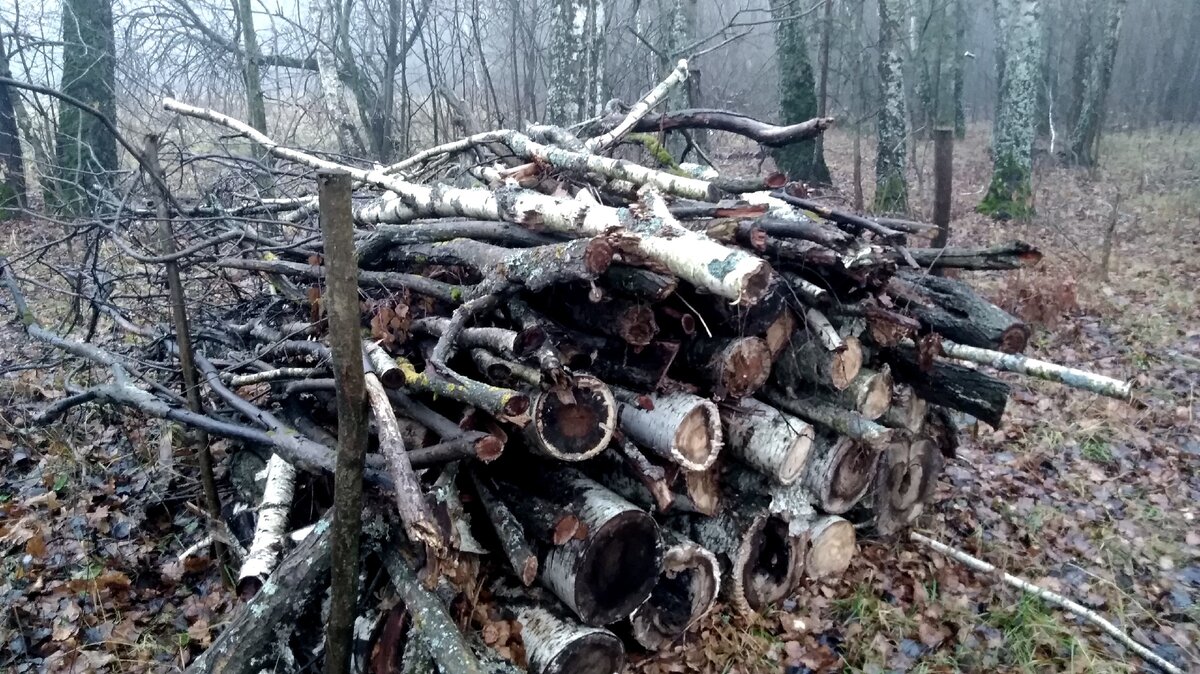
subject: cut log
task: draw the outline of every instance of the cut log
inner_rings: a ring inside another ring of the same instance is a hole
[[[737,405],[723,406],[720,413],[726,437],[727,451],[739,460],[778,482],[785,485],[791,484],[804,474],[814,436],[812,426],[806,422],[781,412],[773,407],[753,399],[742,399]]]
[[[724,444],[718,409],[711,401],[685,393],[639,395],[620,389],[614,391],[619,400],[619,413],[621,429],[635,442],[676,463],[688,470],[699,471],[710,468]]]
[[[921,397],[934,404],[956,409],[971,415],[994,427],[1000,426],[1011,388],[1005,382],[982,372],[959,365],[935,359],[928,370],[921,369],[916,350],[902,347],[881,351],[883,358],[891,365],[893,374],[897,380],[907,384]]]
[[[530,412],[533,421],[524,428],[532,448],[546,456],[568,462],[584,461],[599,454],[610,444],[617,426],[617,406],[611,391],[602,381],[591,375],[579,374],[563,387],[535,394]]]
[[[516,617],[521,626],[521,634],[530,670],[536,674],[612,674],[621,670],[624,662],[624,649],[619,639],[607,630],[582,625],[541,606],[530,603],[519,607],[515,611]]]
[[[891,404],[878,421],[889,428],[903,429],[915,434],[923,431],[928,411],[928,404],[924,399],[915,394],[910,386],[903,384],[893,384]]]
[[[727,597],[737,611],[747,614],[762,610],[786,597],[804,572],[804,540],[790,534],[787,521],[770,513],[766,507],[755,507],[743,502],[733,502],[714,517],[689,517],[691,535],[696,542],[718,555],[726,581]]]
[[[589,475],[627,500],[644,509],[664,512],[671,508],[674,496],[669,486],[667,472],[663,467],[654,463],[628,438],[616,437],[609,451],[599,455],[583,466]]]
[[[873,500],[874,530],[882,536],[891,536],[907,528],[922,511],[923,505],[933,494],[933,488],[941,468],[941,455],[935,443],[927,438],[900,437],[889,443],[882,454],[876,473]]]
[[[642,510],[596,482],[570,469],[557,469],[521,476],[516,483],[500,483],[500,495],[541,548],[539,563],[539,581],[550,590],[587,625],[603,625],[625,617],[648,596],[661,569],[661,540],[655,521]]]
[[[190,664],[187,670],[190,674],[258,674],[262,669],[271,667],[280,629],[286,632],[308,605],[309,599],[329,572],[331,553],[330,531],[333,513],[332,508],[320,520],[309,535],[286,556],[258,593],[228,623],[211,647]]]
[[[863,360],[861,346],[855,337],[843,338],[844,349],[830,352],[819,340],[807,335],[796,335],[777,360],[773,369],[775,383],[786,390],[801,392],[809,390],[815,385],[836,390],[845,390],[861,370]]]
[[[606,334],[620,339],[631,346],[640,347],[648,345],[659,332],[653,311],[647,304],[619,299],[612,299],[599,303],[569,301],[556,303],[557,307],[553,314],[567,316],[570,323],[594,333]]]
[[[831,398],[839,405],[847,407],[868,420],[878,420],[890,407],[893,383],[889,368],[886,365],[878,371],[863,369],[855,376],[844,390],[836,392]]]
[[[805,524],[805,534],[808,544],[805,567],[805,576],[814,580],[834,579],[841,576],[850,565],[856,550],[856,533],[853,525],[844,518],[834,515],[816,517]]]
[[[640,646],[653,651],[667,647],[712,610],[719,594],[721,584],[720,565],[714,553],[670,530],[663,533],[668,546],[664,554],[663,571],[649,598],[630,617],[631,634]]]
[[[776,362],[779,357],[789,345],[796,330],[798,322],[793,311],[785,308],[780,314],[778,319],[769,326],[764,334],[764,338],[770,354],[772,363]]]
[[[444,551],[448,545],[427,506],[424,495],[407,453],[395,414],[383,385],[375,373],[368,373],[365,378],[367,398],[373,413],[380,449],[385,458],[388,471],[394,485],[394,501],[409,540],[430,546],[436,551]]]
[[[1024,351],[1031,333],[1030,328],[1023,322],[982,298],[969,286],[958,280],[903,271],[891,280],[888,289],[899,305],[919,320],[927,329],[962,344],[1009,353]]]
[[[817,434],[803,482],[799,483],[812,498],[814,506],[828,514],[843,514],[849,511],[867,492],[871,485],[881,449],[868,444],[826,434]]]
[[[245,601],[256,594],[272,571],[284,546],[288,529],[288,521],[293,499],[296,469],[278,455],[272,455],[266,466],[266,478],[258,511],[258,518],[251,546],[239,572],[237,587],[238,594]]]
[[[501,548],[512,569],[524,586],[531,586],[538,576],[538,559],[532,545],[526,535],[524,528],[508,507],[497,497],[489,478],[481,476],[473,469],[470,474],[475,494],[495,533]]]
[[[772,361],[769,348],[764,340],[756,337],[742,337],[730,339],[694,339],[688,342],[683,352],[682,365],[687,368],[687,372],[710,386],[715,400],[719,401],[728,398],[741,398],[751,395],[765,383],[770,375]]]
[[[676,473],[673,480],[668,477],[673,497],[671,509],[682,512],[688,512],[711,516],[718,512],[722,502],[719,473],[719,465],[715,465],[702,471],[687,470],[678,466],[672,466]]]
[[[859,414],[826,402],[815,396],[804,398],[791,397],[774,390],[768,390],[764,395],[765,399],[772,404],[805,420],[822,426],[861,443],[878,445],[887,442],[891,436],[891,430],[863,417]]]
[[[660,302],[673,294],[678,286],[678,279],[672,276],[625,265],[613,264],[600,277],[606,287],[611,288],[620,293],[639,300],[650,302]]]

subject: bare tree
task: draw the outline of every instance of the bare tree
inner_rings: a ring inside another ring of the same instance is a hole
[[[1040,50],[1039,27],[1040,4],[1038,0],[997,0],[997,38],[1001,72],[997,112],[993,133],[993,173],[987,194],[977,208],[979,212],[1001,219],[1028,218],[1033,212],[1031,175],[1033,142],[1035,133],[1038,89],[1037,76]]]
[[[879,74],[882,99],[877,123],[878,141],[876,164],[876,190],[873,208],[877,211],[902,213],[908,210],[907,185],[905,175],[906,166],[907,120],[900,38],[904,4],[898,0],[879,0]]]
[[[1088,49],[1082,59],[1086,64],[1083,68],[1086,74],[1083,79],[1077,117],[1073,121],[1070,138],[1069,154],[1072,161],[1082,165],[1094,165],[1098,159],[1099,142],[1104,118],[1104,110],[1116,55],[1126,0],[1106,0],[1105,5],[1103,33],[1095,49]],[[1084,30],[1090,32],[1090,28],[1085,26]]]
[[[61,29],[62,41],[62,70],[60,90],[65,94],[89,103],[110,120],[116,117],[115,69],[112,0],[66,0],[63,5]],[[72,105],[62,105],[59,109],[56,145],[58,181],[53,191],[59,207],[69,211],[82,211],[88,200],[86,193],[108,182],[118,167],[115,137],[101,122]]]
[[[25,170],[21,144],[13,98],[14,94],[7,85],[0,84],[0,163],[4,172],[0,190],[0,219],[4,218],[4,209],[27,206]],[[12,78],[3,41],[0,39],[0,77]]]

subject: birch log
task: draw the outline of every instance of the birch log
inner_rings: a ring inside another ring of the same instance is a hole
[[[795,391],[802,391],[813,385],[839,390],[847,388],[857,375],[862,366],[863,360],[861,345],[855,337],[849,337],[842,339],[844,348],[840,350],[829,350],[818,340],[797,335],[776,361],[773,371],[773,380],[779,386]]]
[[[380,170],[368,171],[338,164],[279,144],[244,123],[211,110],[165,98],[163,105],[168,110],[218,124],[243,134],[280,158],[321,170],[348,172],[354,179],[389,191],[392,195],[357,211],[354,217],[362,223],[404,222],[423,216],[455,216],[506,221],[578,237],[620,233],[628,238],[631,253],[657,262],[681,278],[729,300],[753,305],[766,290],[771,271],[767,264],[751,254],[731,249],[679,225],[669,213],[636,214],[631,211],[556,197],[512,187],[489,190],[420,185],[403,181]]]
[[[813,499],[813,504],[828,514],[845,514],[864,496],[871,485],[880,451],[876,447],[847,438],[820,433],[815,441],[804,478],[803,486]]]
[[[621,671],[624,661],[624,649],[619,639],[609,631],[596,627],[585,626],[530,602],[515,609],[516,617],[521,626],[521,633],[530,669],[534,674],[612,674]]]
[[[287,539],[289,513],[292,505],[296,471],[293,466],[276,454],[272,455],[266,466],[266,479],[258,512],[258,518],[250,548],[239,572],[237,588],[239,596],[247,600],[256,594],[274,568]]]
[[[620,427],[637,443],[689,470],[700,471],[707,469],[713,464],[723,444],[723,436],[718,409],[712,402],[687,393],[676,393],[639,396],[626,390],[614,390],[619,399]]]
[[[607,624],[626,616],[648,596],[661,569],[661,539],[655,521],[642,510],[596,482],[571,469],[548,470],[517,477],[514,483],[500,483],[502,498],[540,545],[539,581],[575,613],[586,625]]]
[[[1090,391],[1098,394],[1120,399],[1128,399],[1132,392],[1132,383],[1123,381],[1085,371],[1027,357],[1017,354],[998,351],[960,344],[946,340],[941,340],[941,352],[948,357],[984,365],[998,370],[1014,372],[1059,383],[1071,387]]]
[[[663,571],[649,597],[629,618],[632,636],[643,647],[652,651],[664,649],[713,609],[721,587],[720,563],[712,552],[677,533],[668,530],[663,533],[668,546],[664,554]]]
[[[739,460],[783,485],[790,485],[803,475],[813,441],[814,433],[811,425],[804,421],[781,412],[766,404],[750,398],[739,401],[737,405],[723,406],[720,412],[726,439],[726,450]]]

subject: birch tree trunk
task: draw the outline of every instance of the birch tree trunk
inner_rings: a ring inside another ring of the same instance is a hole
[[[776,22],[775,41],[777,50],[781,124],[792,124],[818,117],[818,103],[815,87],[814,73],[810,62],[805,36],[806,28],[802,17],[796,16],[798,9],[797,4],[784,0],[770,0],[772,16]],[[817,139],[802,141],[774,149],[773,153],[778,169],[792,179],[829,184],[830,175]]]
[[[1039,0],[997,0],[998,46],[1002,44],[999,67],[1003,70],[999,86],[999,101],[993,133],[993,174],[987,194],[976,210],[998,219],[1027,219],[1033,212],[1031,175],[1032,169],[1032,150],[1035,132],[1038,91],[1037,77],[1040,48],[1039,16],[1041,9]]]
[[[1087,166],[1095,165],[1098,160],[1098,145],[1101,133],[1108,90],[1111,80],[1126,0],[1107,0],[1103,34],[1097,49],[1090,51],[1087,55],[1088,67],[1083,81],[1078,114],[1070,138],[1070,159],[1077,164]]]
[[[882,101],[877,123],[878,141],[876,164],[876,187],[874,211],[886,213],[902,213],[908,211],[906,172],[907,120],[900,39],[904,4],[899,0],[879,0],[880,31],[879,36],[879,72]]]
[[[599,98],[598,90],[602,55],[602,34],[604,26],[604,0],[555,0],[552,9],[547,101],[545,119],[548,124],[564,126],[579,121],[593,112]]]

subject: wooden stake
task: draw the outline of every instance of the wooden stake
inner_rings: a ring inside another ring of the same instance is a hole
[[[338,413],[338,448],[335,475],[335,512],[332,534],[331,606],[327,629],[326,670],[327,674],[347,674],[350,666],[353,625],[356,611],[360,567],[359,548],[362,508],[362,485],[368,434],[365,382],[361,338],[357,269],[354,250],[350,176],[343,173],[324,172],[318,175],[321,225],[327,266],[327,287],[323,300],[328,313],[329,341],[333,357]]]

